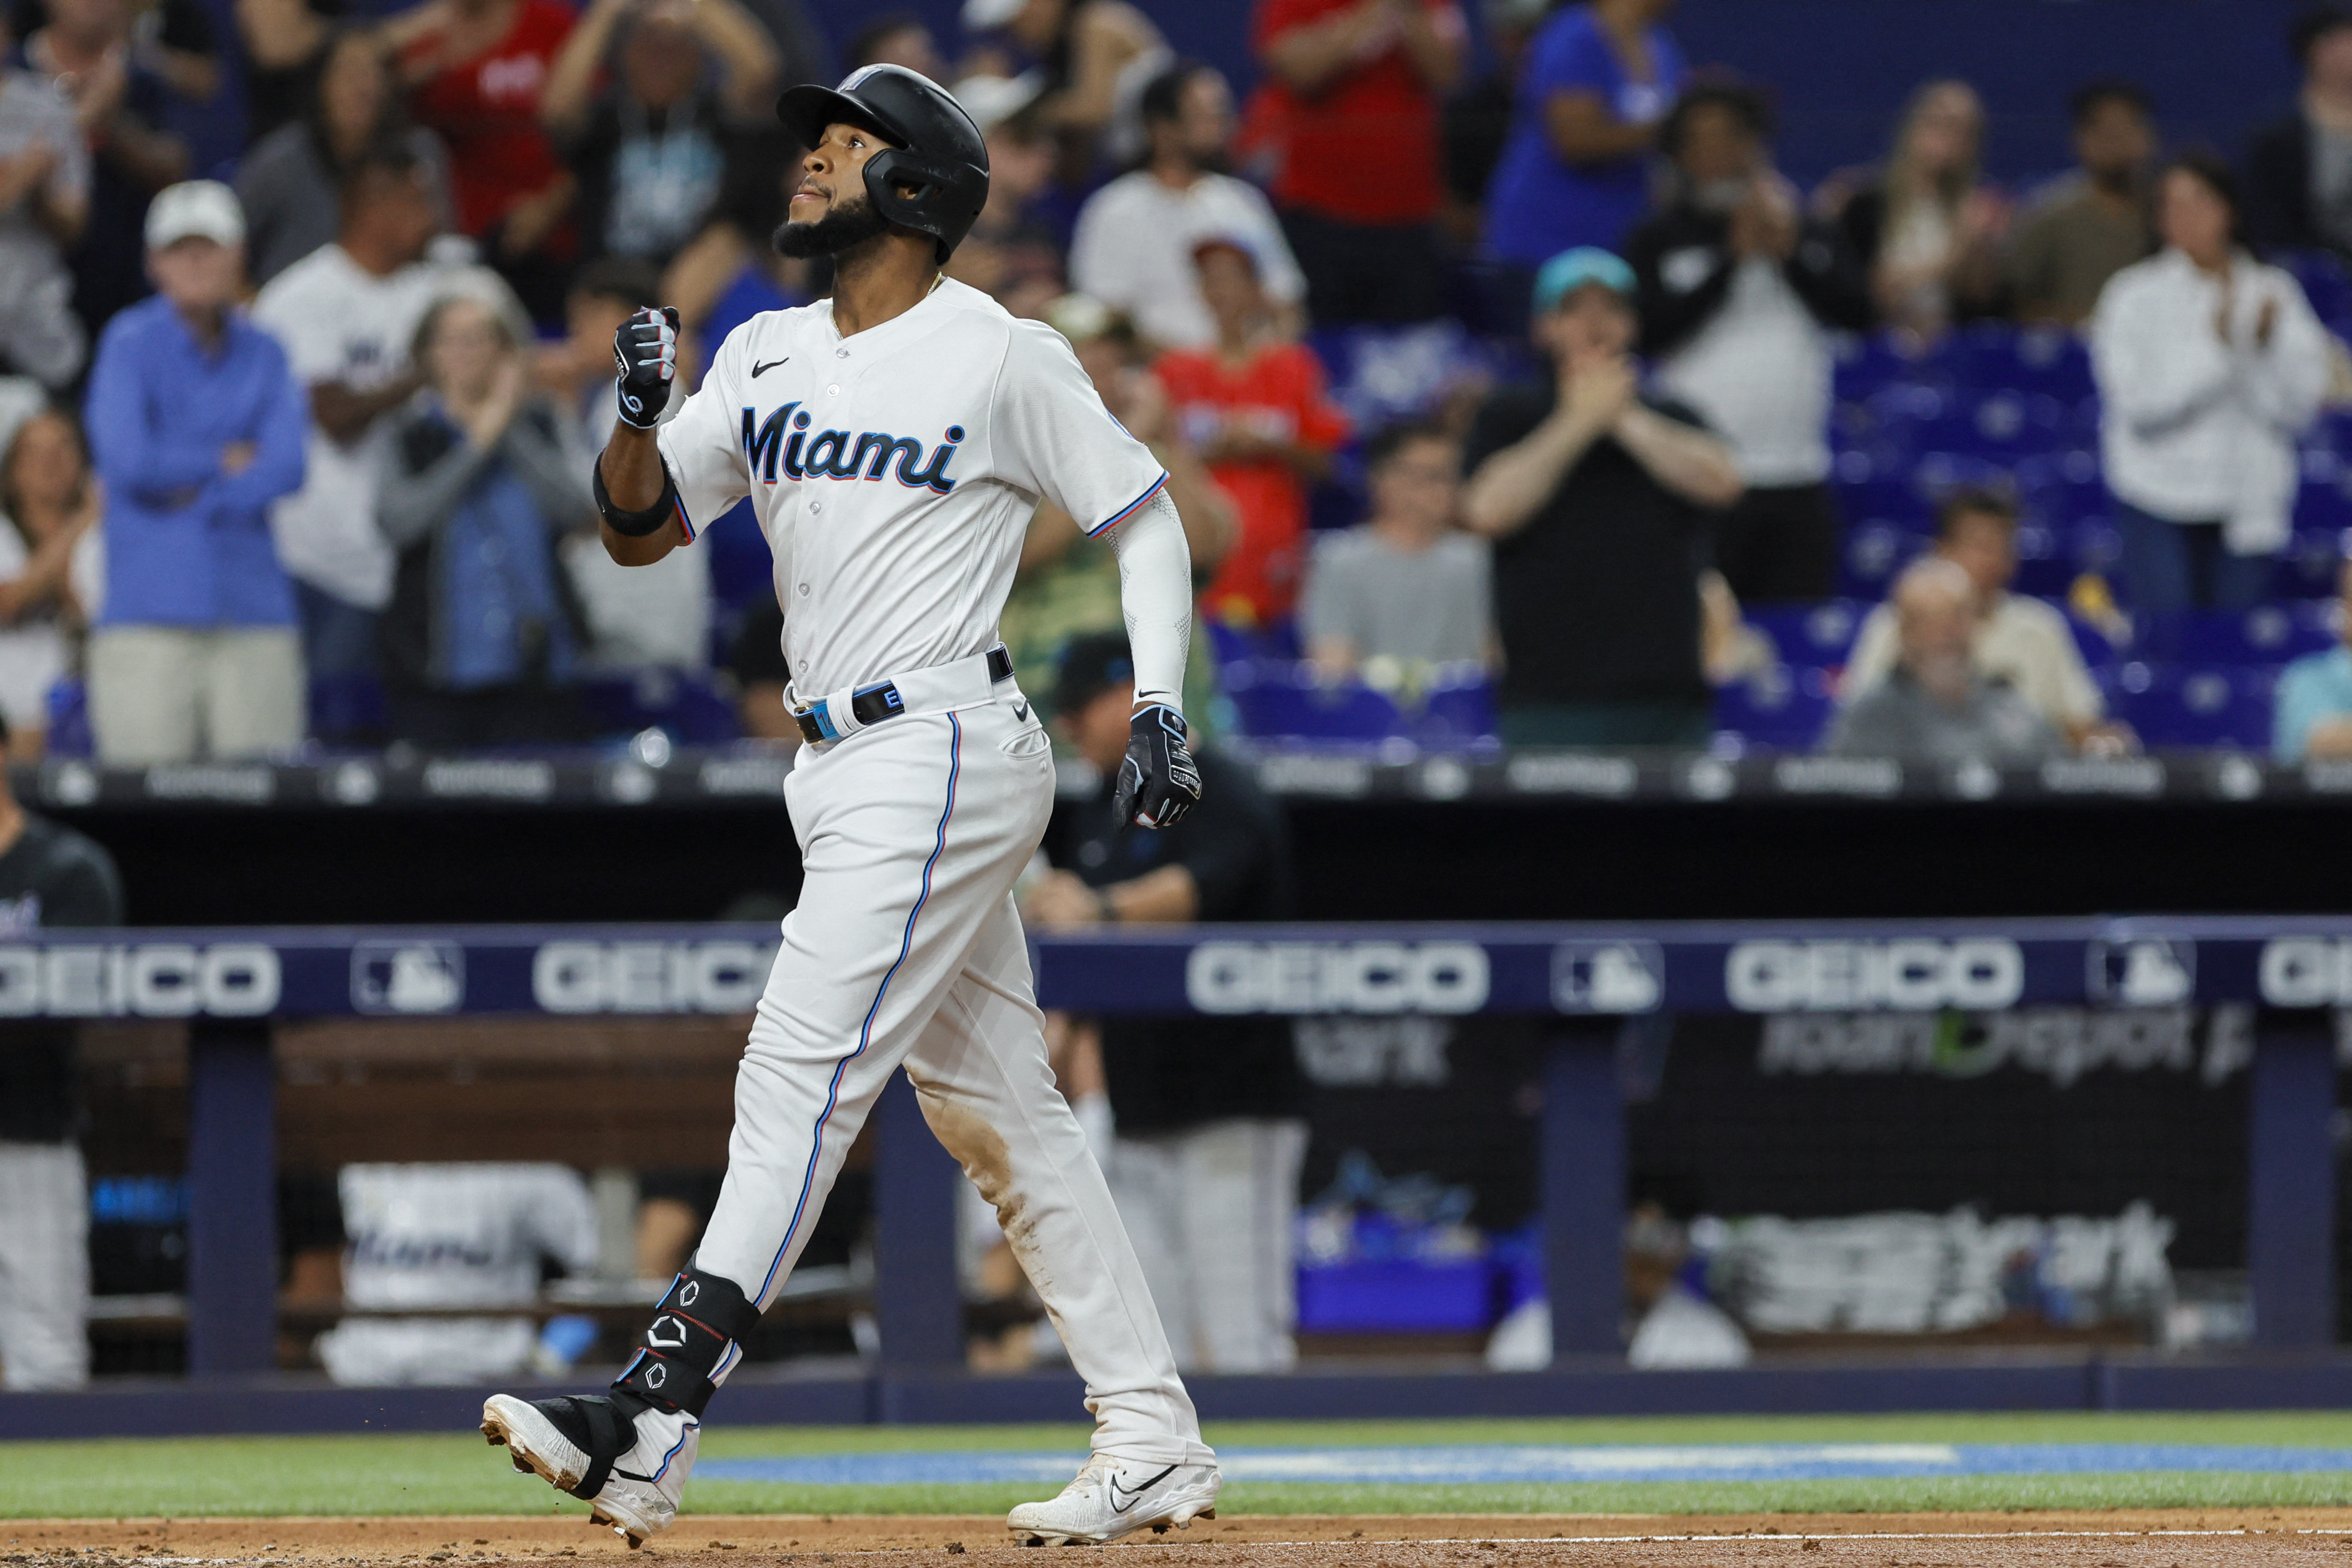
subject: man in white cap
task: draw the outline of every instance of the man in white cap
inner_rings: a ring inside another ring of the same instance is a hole
[[[95,466],[105,485],[106,584],[89,651],[89,712],[100,754],[108,763],[142,763],[255,755],[299,742],[303,730],[304,680],[292,592],[271,540],[269,505],[301,486],[309,421],[305,397],[278,343],[235,308],[242,286],[244,223],[235,194],[217,181],[189,181],[161,191],[145,217],[146,266],[158,294],[116,314],[102,334],[91,375],[85,416]]]

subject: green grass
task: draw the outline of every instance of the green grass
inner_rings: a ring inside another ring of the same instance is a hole
[[[583,1513],[586,1505],[556,1497],[537,1479],[516,1474],[472,1433],[0,1443],[0,1518],[309,1514]],[[2133,1474],[1701,1483],[1617,1482],[1460,1486],[1240,1483],[1229,1485],[1219,1507],[1235,1513],[1448,1512],[1679,1513],[2352,1505],[2352,1475],[2138,1471]],[[1943,1442],[2013,1443],[2112,1442],[2289,1445],[2352,1448],[2352,1413],[1981,1415],[1217,1424],[1207,1433],[1213,1443],[1238,1447],[1486,1443]],[[701,1450],[709,1458],[876,1451],[1046,1450],[1083,1456],[1087,1429],[1075,1425],[994,1427],[711,1427]],[[709,1480],[689,1489],[688,1510],[708,1513],[992,1513],[1038,1494],[1035,1486],[802,1487]]]

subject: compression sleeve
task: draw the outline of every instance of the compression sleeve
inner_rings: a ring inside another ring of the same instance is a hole
[[[1192,604],[1190,549],[1177,509],[1163,487],[1148,503],[1109,531],[1119,567],[1122,602],[1137,688],[1137,701],[1160,701],[1181,711],[1183,678],[1188,660]]]

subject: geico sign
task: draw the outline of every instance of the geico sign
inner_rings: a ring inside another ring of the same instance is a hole
[[[32,947],[0,946],[0,1016],[259,1016],[274,1011],[282,994],[279,956],[268,945],[240,942],[202,947],[181,943]]]
[[[1483,1007],[1489,993],[1487,955],[1476,943],[1465,942],[1254,942],[1220,941],[1201,943],[1187,957],[1187,998],[1197,1011],[1213,1014],[1286,1013],[1402,1013],[1467,1014]]]
[[[2021,994],[2024,957],[2014,942],[1991,938],[1954,940],[1903,939],[1885,941],[1746,942],[1733,945],[1726,967],[1727,994],[1734,1007],[1762,1012],[1885,1008],[1912,1010],[1950,1007],[1989,1011],[2012,1005]]]
[[[533,995],[538,1007],[552,1013],[736,1013],[751,1011],[759,1000],[773,962],[775,947],[740,941],[667,942],[567,942],[544,944],[535,952],[532,969]]]
[[[2340,1006],[2352,1002],[2352,940],[2313,936],[2274,938],[2265,943],[2259,961],[2258,977],[2261,998],[2264,1004],[2284,1007]]]

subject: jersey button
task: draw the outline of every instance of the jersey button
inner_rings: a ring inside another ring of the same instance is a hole
[[[836,384],[827,386],[826,392],[828,396],[837,396],[840,392],[840,387]]]
[[[821,513],[822,510],[822,502],[812,501],[809,509],[812,513]]]
[[[803,583],[797,585],[797,593],[799,596],[805,597],[809,595],[811,590],[809,584]]]
[[[848,357],[850,352],[845,347],[838,347],[836,350],[836,357],[845,359]]]

